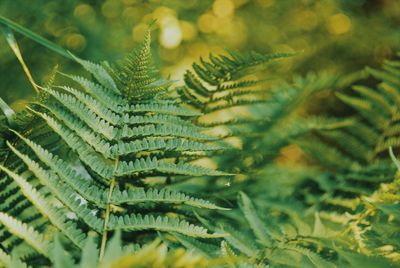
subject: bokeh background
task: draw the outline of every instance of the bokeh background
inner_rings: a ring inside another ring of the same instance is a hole
[[[243,51],[254,50],[261,53],[298,51],[302,52],[278,66],[280,76],[289,77],[296,73],[303,74],[312,71],[328,70],[332,72],[347,73],[362,69],[365,65],[374,66],[380,65],[384,59],[393,56],[400,48],[400,1],[396,0],[218,0],[124,0],[90,1],[76,0],[60,1],[36,0],[1,0],[0,5],[0,14],[26,27],[73,52],[83,58],[97,61],[101,60],[116,61],[132,49],[142,38],[149,24],[153,23],[153,45],[155,60],[164,75],[181,82],[185,70],[200,57],[206,57],[210,52],[223,53],[225,48]],[[3,37],[0,35],[0,96],[16,110],[20,109],[33,97],[34,92],[21,67]],[[64,58],[28,39],[16,33],[17,39],[26,62],[37,82],[44,82],[56,64],[61,64],[61,71],[78,73],[76,64]]]

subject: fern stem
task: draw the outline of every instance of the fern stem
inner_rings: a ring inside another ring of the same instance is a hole
[[[116,178],[114,175],[113,178],[110,184],[109,192],[108,194],[106,210],[105,214],[104,223],[102,234],[102,239],[101,244],[99,257],[99,261],[101,261],[104,255],[107,239],[107,228],[110,214],[111,206],[111,199],[112,195],[116,182]],[[115,163],[114,170],[114,174],[117,169],[119,158],[117,158]]]

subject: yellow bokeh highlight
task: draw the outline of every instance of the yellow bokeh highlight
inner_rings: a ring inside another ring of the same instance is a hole
[[[157,21],[157,22],[161,24],[165,22],[162,21],[166,19],[165,18],[171,17],[175,17],[175,11],[169,8],[162,6],[155,9],[152,14],[153,19]]]
[[[159,41],[162,47],[169,49],[173,49],[179,46],[183,39],[183,33],[179,22],[176,16],[176,12],[174,10],[164,6],[161,6],[154,10],[152,14],[152,18],[156,20],[160,27]]]
[[[106,1],[102,6],[101,10],[103,15],[107,18],[111,19],[116,18],[120,15],[120,6],[118,1]]]
[[[351,21],[349,17],[342,13],[339,13],[329,17],[327,24],[328,31],[332,34],[336,35],[340,35],[346,33],[350,31],[352,25]]]
[[[197,28],[190,22],[184,21],[180,21],[180,27],[182,31],[182,36],[183,40],[188,41],[194,40],[197,36]]]
[[[304,153],[299,146],[295,145],[289,145],[287,146],[282,148],[278,157],[275,161],[278,165],[284,166],[289,165],[293,165],[300,162],[304,159]]]
[[[160,42],[162,46],[166,48],[171,49],[175,48],[179,46],[182,40],[182,32],[180,28],[178,23],[172,23],[162,28],[160,36]]]
[[[141,42],[143,39],[147,30],[148,30],[148,25],[142,23],[140,24],[139,24],[132,29],[132,36],[133,40],[137,42]]]
[[[226,17],[231,16],[234,14],[235,7],[234,3],[230,0],[217,0],[213,3],[212,10],[213,8],[213,13],[218,17],[222,18]]]
[[[216,30],[218,23],[217,19],[213,14],[207,13],[200,16],[200,18],[198,20],[198,26],[200,31],[206,33],[210,33]]]
[[[68,48],[71,49],[78,51],[80,51],[84,49],[86,45],[86,40],[84,36],[80,34],[74,33],[72,34],[70,34],[65,37],[65,43]]]
[[[222,19],[218,19],[217,22],[217,27],[215,31],[217,33],[222,37],[228,42],[234,46],[239,47],[246,41],[247,37],[247,30],[246,26],[243,21],[239,18],[229,19],[231,18],[226,18]]]
[[[91,17],[95,16],[95,12],[91,6],[87,4],[80,4],[76,6],[74,10],[74,16],[79,17],[81,17],[87,19]]]

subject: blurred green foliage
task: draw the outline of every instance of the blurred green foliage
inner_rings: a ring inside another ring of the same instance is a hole
[[[361,69],[364,65],[378,66],[384,59],[393,55],[400,45],[400,2],[396,0],[326,0],[322,1],[304,0],[184,0],[131,0],[85,1],[81,0],[57,1],[36,0],[32,1],[18,0],[2,0],[0,4],[0,14],[55,42],[83,58],[94,60],[116,60],[129,51],[142,39],[147,26],[154,21],[154,54],[165,75],[181,81],[183,73],[193,61],[211,52],[220,53],[226,48],[244,51],[254,50],[261,53],[302,51],[299,55],[279,66],[279,73],[283,76],[323,69],[343,73],[348,73]],[[21,100],[28,100],[34,93],[21,67],[2,36],[0,42],[0,55],[1,97],[15,109],[22,107]],[[74,63],[17,34],[17,38],[26,62],[37,82],[43,83],[56,64],[60,64],[63,71],[69,72],[77,67]]]

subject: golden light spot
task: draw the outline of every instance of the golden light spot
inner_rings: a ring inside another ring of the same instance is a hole
[[[214,15],[207,13],[205,14],[203,14],[198,20],[198,26],[200,30],[201,31],[205,33],[210,33],[214,31],[217,27],[217,19]]]
[[[152,14],[153,19],[157,20],[158,22],[164,18],[164,17],[169,16],[175,16],[175,11],[169,8],[162,6],[154,10]]]
[[[44,25],[47,32],[53,35],[58,37],[60,36],[64,36],[65,34],[66,33],[62,31],[63,29],[61,24],[60,26],[60,23],[53,19],[48,19],[50,20],[45,21]]]
[[[195,26],[190,22],[182,21],[180,21],[180,27],[182,31],[182,36],[183,40],[188,41],[195,39],[197,35],[197,30]]]
[[[382,246],[378,248],[376,249],[381,252],[386,252],[393,251],[396,249],[391,245],[386,245]]]
[[[161,27],[165,27],[175,24],[179,23],[178,22],[177,18],[173,15],[166,15],[162,17],[158,20],[158,22]]]
[[[132,38],[137,42],[138,42],[142,41],[146,32],[148,28],[148,26],[147,25],[142,23],[143,24],[139,24],[132,29]]]
[[[216,26],[217,26],[215,31],[219,34],[224,35],[228,35],[230,31],[231,32],[235,32],[235,34],[237,34],[234,28],[234,24],[231,18],[227,17],[223,18],[219,18],[216,22]]]
[[[78,51],[80,51],[84,49],[86,45],[86,40],[84,36],[80,34],[75,33],[67,36],[66,35],[65,42],[66,46],[71,49]]]
[[[207,168],[213,169],[217,169],[218,168],[216,163],[211,159],[203,158],[193,161],[193,164]]]
[[[95,15],[95,13],[93,9],[90,5],[86,4],[80,4],[76,6],[74,10],[74,16],[79,17],[91,17]]]
[[[178,23],[172,23],[172,24],[165,26],[167,27],[162,28],[160,36],[160,42],[162,46],[166,48],[171,49],[178,47],[182,40],[182,32],[180,28]]]
[[[212,6],[213,11],[216,16],[221,18],[226,17],[233,15],[235,7],[233,2],[230,0],[216,0],[213,4],[213,8]]]
[[[328,30],[331,34],[338,35],[343,34],[347,32],[351,29],[351,22],[350,18],[342,13],[339,13],[332,16],[328,19],[327,26]]]
[[[242,149],[243,147],[243,142],[240,138],[236,137],[230,137],[226,139],[225,139],[227,143],[228,143],[234,147],[238,149]]]
[[[182,40],[182,31],[180,27],[179,22],[175,16],[173,15],[172,10],[165,8],[161,9],[158,9],[157,13],[159,17],[159,22],[161,30],[159,38],[161,46],[168,49],[173,49],[179,46]]]
[[[217,23],[217,27],[216,32],[222,36],[228,42],[233,46],[235,47],[239,47],[244,44],[247,39],[247,28],[245,24],[242,20],[241,18],[237,17],[232,20],[223,19],[219,19]]]
[[[285,166],[286,165],[292,165],[300,162],[304,156],[304,154],[300,147],[296,145],[289,145],[287,146],[282,148],[280,152],[280,154],[276,160],[277,164]]]
[[[120,11],[120,7],[119,2],[115,1],[106,1],[102,6],[101,10],[104,16],[108,18],[115,18],[119,16]]]

